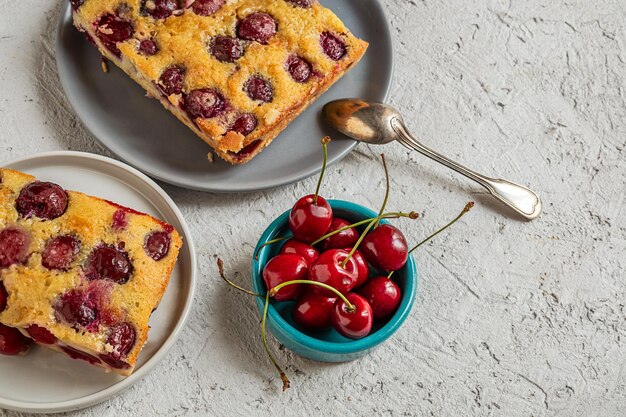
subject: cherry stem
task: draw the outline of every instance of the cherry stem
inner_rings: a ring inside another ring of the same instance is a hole
[[[376,224],[377,227],[382,217],[387,204],[389,198],[390,188],[390,179],[388,169],[386,162],[385,155],[381,154],[382,163],[384,168],[385,175],[386,181],[386,188],[385,195],[379,214]]]
[[[279,373],[281,379],[283,383],[283,392],[290,388],[290,382],[286,374],[278,364],[276,360],[270,350],[267,342],[266,331],[266,324],[269,306],[270,291],[267,291],[265,298],[265,302],[261,325],[261,334],[263,343],[265,350],[271,361],[274,366]]]
[[[369,218],[343,227],[327,234],[321,237],[310,244],[312,247],[320,243],[326,239],[344,231],[353,228],[361,226],[368,223],[378,218]],[[383,214],[381,218],[387,219],[405,217],[412,219],[417,219],[419,216],[419,214],[415,212],[406,213],[398,212],[389,213]]]
[[[300,284],[316,285],[331,291],[337,295],[347,306],[349,312],[354,312],[356,309],[342,293],[335,288],[327,284],[311,280],[292,280],[281,283],[269,290],[269,296],[273,297],[283,288],[291,285]]]
[[[407,253],[410,254],[418,248],[424,244],[428,242],[436,236],[451,226],[459,220],[474,207],[475,203],[470,201],[464,208],[459,215],[458,215],[450,222],[440,229],[438,230],[416,245]],[[394,271],[391,271],[388,276],[389,279],[392,276]]]
[[[265,298],[265,302],[261,325],[261,332],[263,344],[266,352],[277,371],[278,371],[283,383],[283,392],[290,388],[290,382],[286,374],[278,364],[271,352],[267,343],[266,330],[266,325],[269,307],[269,301],[270,297],[274,297],[282,288],[292,285],[303,284],[316,285],[331,291],[337,295],[346,305],[350,313],[356,311],[356,307],[339,291],[330,285],[310,280],[290,280],[282,283],[267,291]]]
[[[231,286],[236,289],[247,294],[258,297],[263,297],[263,295],[246,289],[242,287],[241,287],[230,280],[225,276],[223,265],[223,262],[221,258],[217,258],[217,262],[219,273],[223,280]]]
[[[323,147],[323,151],[324,155],[322,169],[319,176],[318,181],[314,195],[313,204],[317,205],[319,193],[322,181],[325,173],[328,157],[328,150],[327,145],[331,140],[330,136],[325,136],[321,141]]]
[[[286,240],[292,237],[293,237],[290,233],[289,235],[273,239],[266,242],[260,246],[258,248],[255,253],[255,260],[259,260],[259,252],[266,246]]]
[[[372,219],[367,227],[361,235],[349,254],[343,262],[342,261],[341,267],[345,269],[346,266],[348,262],[353,256],[365,237],[372,228],[373,227],[380,221],[380,217],[375,217],[377,218]]]

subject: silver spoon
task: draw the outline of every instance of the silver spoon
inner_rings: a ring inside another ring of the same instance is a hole
[[[330,102],[325,105],[322,111],[324,116],[331,125],[344,134],[358,141],[376,145],[385,144],[396,140],[408,148],[415,150],[477,182],[484,187],[495,197],[516,211],[524,217],[531,220],[537,218],[541,212],[542,208],[541,200],[537,194],[526,187],[501,179],[496,179],[484,176],[453,161],[419,143],[408,131],[399,112],[393,108],[382,103],[369,102],[359,99],[343,99]]]

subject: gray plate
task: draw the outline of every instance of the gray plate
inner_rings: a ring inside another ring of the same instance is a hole
[[[325,2],[357,36],[369,42],[370,48],[360,63],[296,120],[262,153],[246,165],[234,167],[220,160],[212,164],[207,161],[208,146],[192,132],[162,107],[158,101],[146,98],[144,90],[121,71],[112,65],[109,74],[102,73],[99,53],[72,27],[69,3],[64,5],[58,27],[56,55],[60,79],[70,102],[83,123],[101,143],[123,160],[153,177],[178,186],[205,191],[222,192],[240,192],[267,189],[301,180],[319,172],[321,164],[320,138],[327,134],[336,139],[329,147],[330,163],[343,159],[357,144],[336,133],[321,120],[320,111],[324,103],[334,99],[349,97],[361,97],[372,100],[384,101],[390,88],[393,63],[393,52],[389,27],[383,9],[377,0],[334,0]]]

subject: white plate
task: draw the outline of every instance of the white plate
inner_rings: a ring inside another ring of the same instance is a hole
[[[24,357],[0,357],[0,407],[24,412],[47,413],[69,411],[87,407],[103,401],[130,387],[139,381],[162,360],[179,336],[192,306],[196,277],[196,264],[195,253],[190,233],[181,213],[169,196],[154,182],[135,169],[112,159],[87,153],[63,151],[44,153],[1,163],[2,167],[16,169],[33,175],[42,180],[54,182],[69,190],[75,190],[98,196],[152,215],[173,225],[182,235],[184,244],[167,290],[158,309],[151,317],[149,339],[139,358],[135,372],[128,378],[102,372],[97,368],[41,347],[36,348]]]

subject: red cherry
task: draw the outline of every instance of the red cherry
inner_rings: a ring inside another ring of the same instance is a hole
[[[51,345],[57,343],[57,338],[47,329],[43,327],[36,325],[31,325],[25,329],[32,339],[33,339],[37,342],[43,344]]]
[[[359,339],[368,335],[371,331],[373,323],[373,314],[372,309],[366,299],[354,293],[350,293],[345,296],[351,304],[355,307],[355,311],[349,311],[348,307],[342,299],[338,298],[335,303],[332,314],[332,321],[333,325],[338,332],[346,337],[353,339]]]
[[[329,285],[336,289],[342,293],[346,294],[355,286],[358,276],[358,266],[353,257],[349,259],[344,268],[341,264],[349,257],[349,252],[341,249],[332,249],[321,254],[311,267],[309,275],[311,280]],[[316,285],[312,287],[312,292],[329,297],[337,296],[333,292],[325,288]]]
[[[0,284],[0,312],[2,312],[6,309],[7,303],[8,294],[7,293],[3,283],[1,281]]]
[[[14,356],[24,354],[29,350],[31,344],[31,340],[23,335],[19,330],[0,324],[0,354]]]
[[[293,311],[293,318],[296,323],[305,328],[315,330],[320,330],[331,326],[332,322],[331,317],[336,297],[328,297],[311,292],[309,292],[299,299]]]
[[[303,257],[307,263],[309,267],[312,265],[319,256],[319,251],[312,246],[294,239],[290,239],[283,245],[280,251],[281,254],[297,254]]]
[[[383,319],[392,315],[397,309],[402,297],[400,288],[391,280],[385,276],[379,276],[369,280],[358,292],[367,300],[371,307],[374,315],[374,319]]]
[[[284,282],[295,280],[307,279],[309,271],[308,265],[302,256],[295,254],[281,254],[271,259],[265,266],[263,270],[263,277],[267,288],[271,289]],[[278,301],[285,301],[297,299],[303,289],[302,285],[298,284],[294,284],[281,289],[273,298]]]
[[[370,263],[376,267],[384,271],[393,271],[401,269],[407,261],[408,257],[408,246],[405,238],[401,231],[395,227],[387,224],[382,224],[364,238],[360,247],[362,252]]]
[[[291,210],[289,217],[289,224],[294,237],[298,240],[309,243],[314,241],[323,236],[327,231],[332,221],[332,209],[326,200],[319,195],[317,199],[317,203],[314,203],[314,195],[308,195],[297,201]]]
[[[354,247],[360,236],[355,228],[351,228],[329,237],[323,241],[323,246],[324,250],[349,247]],[[350,223],[345,220],[338,218],[333,218],[326,234],[330,233],[350,225]]]
[[[369,278],[370,269],[365,258],[361,252],[357,250],[354,253],[352,257],[355,261],[357,265],[358,269],[358,276],[357,281],[354,288],[357,288],[364,284]],[[353,249],[351,248],[343,249],[349,252]]]

